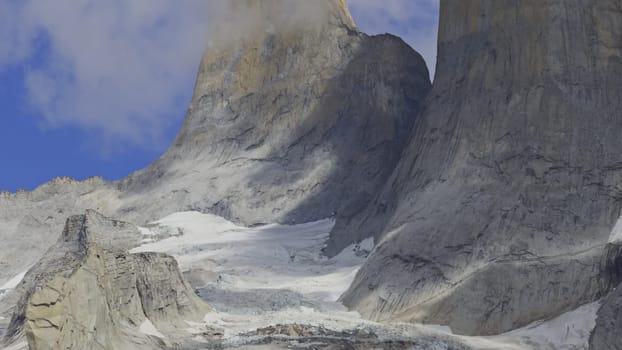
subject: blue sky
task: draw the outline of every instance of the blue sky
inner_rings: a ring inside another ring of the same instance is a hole
[[[95,175],[111,180],[118,179],[149,164],[159,156],[173,140],[181,124],[190,99],[200,57],[209,37],[209,2],[222,0],[61,0],[49,1],[25,0],[0,0],[0,110],[2,123],[0,142],[0,190],[32,189],[58,176],[67,176],[81,180]],[[422,54],[430,67],[435,63],[438,14],[438,0],[348,0],[351,11],[360,28],[370,34],[389,32],[399,35]]]

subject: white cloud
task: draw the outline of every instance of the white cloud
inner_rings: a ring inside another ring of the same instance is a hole
[[[353,17],[362,31],[372,34],[391,33],[401,37],[424,57],[433,77],[436,63],[439,8],[439,0],[348,0]]]
[[[185,107],[180,96],[187,96],[191,90],[202,52],[207,40],[207,13],[205,0],[172,1],[168,0],[61,0],[48,1],[26,0],[20,2],[9,0],[0,2],[0,33],[6,33],[0,45],[0,64],[22,63],[26,70],[25,81],[32,107],[42,114],[45,126],[55,127],[76,126],[92,131],[112,145],[119,142],[148,147],[161,147],[160,136],[172,122],[182,117]]]
[[[181,119],[187,105],[182,96],[189,97],[202,53],[210,36],[209,29],[210,10],[218,16],[224,14],[207,7],[218,3],[222,8],[223,0],[0,0],[0,69],[16,64],[25,70],[25,81],[31,105],[41,115],[44,127],[78,127],[97,136],[96,142],[109,147],[127,145],[163,148],[162,135]],[[436,55],[436,25],[438,13],[438,0],[348,0],[360,29],[373,33],[390,32],[403,36],[408,43],[422,53],[431,67]],[[286,0],[297,6],[317,0]],[[306,8],[303,12],[307,17],[311,11]]]
[[[30,54],[30,47],[29,43],[31,39],[32,31],[31,23],[25,18],[20,18],[22,4],[18,1],[14,0],[9,0],[5,1],[0,1],[0,65],[8,64],[18,62]]]

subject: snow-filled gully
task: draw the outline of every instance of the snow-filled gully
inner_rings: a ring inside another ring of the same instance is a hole
[[[474,349],[586,349],[590,331],[593,327],[598,303],[590,304],[548,322],[538,322],[518,330],[494,337],[466,337],[453,335],[447,327],[406,324],[379,324],[362,319],[358,313],[347,310],[339,301],[339,297],[348,287],[374,245],[371,239],[346,249],[336,257],[330,259],[320,254],[334,222],[329,220],[292,226],[272,225],[250,228],[241,227],[214,215],[191,212],[184,212],[171,215],[141,229],[145,237],[144,244],[131,252],[155,251],[167,253],[176,257],[185,276],[203,299],[216,310],[207,314],[202,325],[189,323],[188,332],[197,334],[206,326],[218,328],[223,332],[223,342],[233,347],[251,343],[245,335],[269,326],[293,324],[304,325],[340,332],[362,329],[370,330],[380,338],[401,339],[424,337],[461,344]],[[173,233],[171,237],[158,241],[153,238],[166,231]]]

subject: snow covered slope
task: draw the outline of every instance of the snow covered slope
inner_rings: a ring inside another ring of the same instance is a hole
[[[598,303],[592,303],[548,322],[540,321],[519,330],[493,337],[468,337],[453,335],[450,328],[400,323],[381,324],[363,319],[357,312],[348,311],[339,301],[339,297],[347,288],[373,248],[373,242],[369,240],[349,247],[334,258],[328,258],[321,254],[334,223],[333,219],[298,225],[268,225],[251,228],[241,227],[217,216],[195,212],[181,212],[166,217],[142,228],[145,243],[131,252],[163,252],[176,257],[186,277],[197,291],[216,311],[207,315],[204,324],[189,324],[189,331],[199,334],[208,326],[220,329],[224,337],[223,341],[226,346],[240,346],[257,342],[256,330],[277,325],[294,324],[325,328],[337,332],[369,331],[382,339],[427,339],[436,345],[459,344],[472,349],[504,349],[525,350],[530,349],[573,350],[586,349],[590,331],[593,327]],[[282,341],[295,341],[295,337],[285,337]]]

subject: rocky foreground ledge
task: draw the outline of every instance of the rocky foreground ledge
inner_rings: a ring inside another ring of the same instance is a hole
[[[30,269],[16,291],[19,299],[3,341],[4,345],[19,342],[26,338],[30,349],[132,349],[193,348],[192,337],[183,329],[188,328],[186,321],[200,321],[211,308],[197,297],[183,278],[174,257],[159,253],[128,254],[128,249],[139,244],[142,236],[134,225],[106,218],[92,210],[83,215],[70,217],[59,240],[34,267]]]

